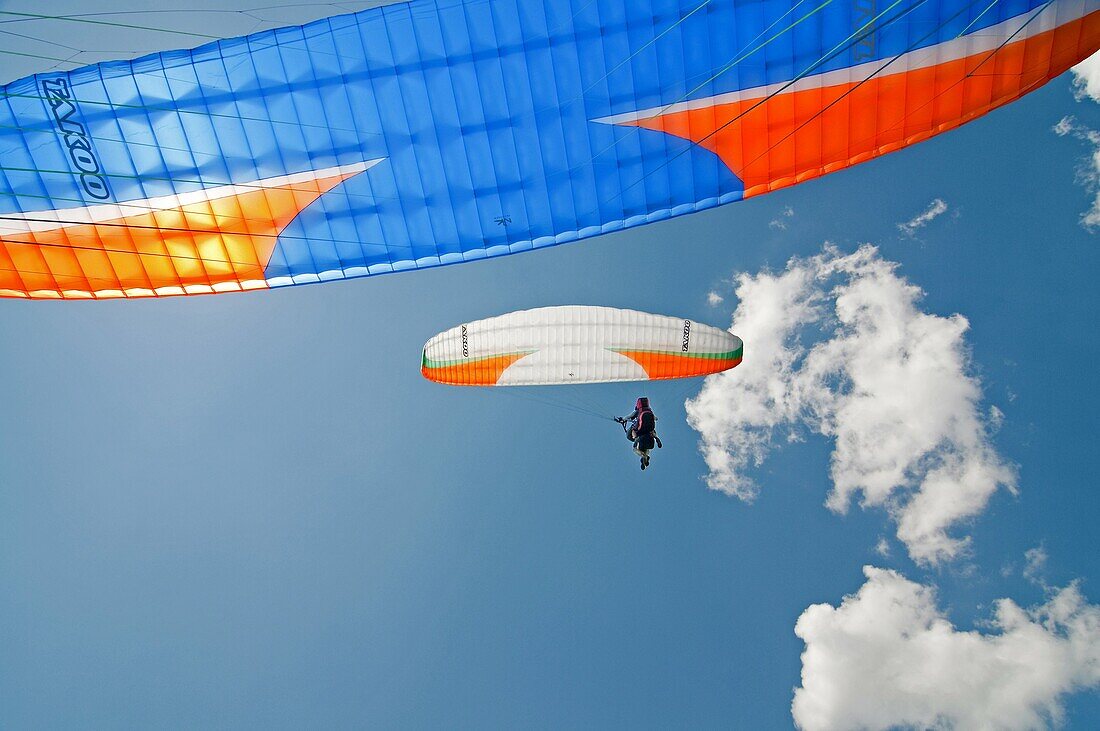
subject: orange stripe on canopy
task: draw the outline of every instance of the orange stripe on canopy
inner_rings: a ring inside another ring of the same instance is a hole
[[[742,359],[739,353],[734,358],[717,358],[687,354],[643,351],[615,350],[620,354],[631,359],[641,366],[649,378],[654,380],[693,377],[717,373],[734,367],[740,363]]]
[[[1065,71],[1100,43],[1100,11],[1008,45],[992,52],[987,51],[896,74],[894,66],[886,66],[881,76],[755,98],[671,111],[651,117],[617,122],[675,135],[701,145],[715,153],[744,184],[746,198],[798,183],[907,146],[958,126],[1014,100]]]
[[[515,353],[503,355],[491,356],[479,359],[445,364],[433,367],[426,363],[422,365],[422,375],[429,380],[450,385],[482,385],[487,386],[496,385],[504,371],[514,363],[530,353]]]
[[[196,294],[267,287],[264,272],[282,231],[299,213],[325,193],[370,165],[366,163],[257,181],[247,185],[230,185],[144,201],[25,214],[21,222],[26,230],[13,232],[10,224],[0,239],[0,296],[47,298],[135,297],[162,294]],[[108,217],[113,208],[125,215]]]

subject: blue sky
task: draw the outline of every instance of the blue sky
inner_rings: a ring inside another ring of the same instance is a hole
[[[1074,100],[1068,75],[972,125],[876,161],[755,200],[580,243],[476,264],[266,293],[153,301],[66,303],[6,301],[0,307],[2,401],[0,428],[0,727],[670,727],[787,728],[802,666],[795,622],[812,603],[838,604],[865,584],[862,567],[871,563],[937,589],[937,604],[959,630],[983,630],[999,597],[1030,607],[1047,600],[1043,586],[1022,576],[1025,551],[1042,545],[1049,558],[1040,578],[1054,589],[1077,579],[1086,598],[1098,601],[1096,420],[1100,256],[1094,236],[1078,223],[1092,201],[1075,177],[1092,151],[1079,140],[1051,130],[1067,114],[1086,127],[1100,126],[1096,105]],[[968,556],[933,567],[913,564],[883,509],[827,511],[831,441],[803,430],[803,441],[779,446],[753,474],[762,491],[751,505],[706,488],[707,469],[682,404],[701,384],[605,385],[551,394],[624,414],[641,393],[652,398],[665,446],[643,475],[616,425],[516,396],[431,385],[417,371],[425,339],[461,321],[541,305],[589,303],[675,314],[727,327],[737,303],[729,280],[819,253],[827,240],[846,253],[869,241],[923,292],[922,311],[968,318],[969,372],[981,381],[983,411],[995,405],[1005,416],[991,443],[1018,471],[1018,496],[1000,489],[981,513],[954,531],[973,537]],[[1094,691],[1066,695],[1065,728],[1100,727],[1100,701]],[[99,30],[79,42],[90,49],[157,48]],[[909,238],[896,229],[939,198],[949,209]],[[35,61],[0,55],[4,81],[35,71]],[[174,14],[136,22],[195,22]],[[874,551],[882,537],[891,542],[888,558]]]

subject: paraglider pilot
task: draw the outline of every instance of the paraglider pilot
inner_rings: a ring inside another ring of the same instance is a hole
[[[656,417],[650,407],[648,397],[641,397],[637,399],[634,411],[626,417],[615,418],[615,420],[622,425],[629,441],[633,443],[634,451],[640,458],[640,466],[643,471],[649,466],[650,460],[649,452],[653,449],[654,445],[659,449],[663,446],[655,430]]]

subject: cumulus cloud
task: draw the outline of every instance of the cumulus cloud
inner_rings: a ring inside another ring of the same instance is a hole
[[[794,209],[790,206],[785,206],[778,216],[769,222],[769,227],[778,230],[785,230],[788,228],[789,222],[795,215]]]
[[[1009,599],[998,600],[987,632],[958,630],[937,606],[934,589],[908,580],[897,572],[865,566],[866,582],[855,595],[845,597],[839,607],[819,603],[804,610],[794,631],[804,642],[801,686],[796,689],[791,709],[796,724],[806,731],[892,728],[1033,729],[1061,723],[1064,695],[1100,685],[1100,606],[1087,603],[1075,583],[1052,594],[1046,604],[1025,610]]]
[[[1079,101],[1090,97],[1093,101],[1100,102],[1100,53],[1096,53],[1072,69],[1074,80],[1074,94]]]
[[[714,291],[710,291],[707,295],[707,301],[710,306],[715,307],[722,303],[724,299],[721,295]]]
[[[924,227],[948,210],[948,205],[941,198],[935,198],[924,211],[906,222],[897,224],[897,227],[902,233],[911,238],[915,235],[916,231]]]
[[[980,409],[981,387],[971,372],[964,336],[969,324],[961,315],[942,317],[919,310],[921,291],[896,273],[897,265],[882,258],[875,247],[867,245],[848,255],[828,245],[817,257],[791,259],[784,271],[738,275],[732,330],[745,341],[745,360],[738,368],[708,378],[698,396],[686,404],[689,422],[701,435],[701,451],[709,468],[708,486],[749,501],[760,489],[747,471],[762,464],[779,441],[800,439],[809,432],[834,440],[830,472],[833,485],[825,505],[842,514],[857,496],[862,507],[885,507],[897,523],[897,535],[916,562],[931,564],[954,558],[965,549],[968,539],[950,536],[948,530],[980,513],[1000,485],[1015,490],[1015,474],[991,446],[988,423]]]

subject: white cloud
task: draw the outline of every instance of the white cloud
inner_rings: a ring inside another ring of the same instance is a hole
[[[1068,116],[1063,118],[1051,129],[1060,136],[1071,135],[1075,138],[1088,144],[1091,148],[1091,153],[1086,163],[1082,164],[1077,171],[1077,182],[1091,193],[1093,197],[1092,206],[1081,218],[1082,225],[1091,230],[1100,225],[1100,133],[1078,123],[1073,117]]]
[[[1043,575],[1045,571],[1048,559],[1048,555],[1044,546],[1040,545],[1025,552],[1025,566],[1023,570],[1023,576],[1028,580],[1039,585],[1044,585]]]
[[[707,295],[707,301],[710,306],[715,307],[722,303],[724,299],[721,295],[714,291],[710,291]]]
[[[885,558],[890,557],[890,545],[888,540],[884,537],[880,537],[876,544],[875,549],[876,553]]]
[[[1074,91],[1076,98],[1080,101],[1087,97],[1100,103],[1100,53],[1096,53],[1089,58],[1072,68],[1074,79]]]
[[[807,431],[834,439],[830,471],[833,484],[826,505],[843,514],[857,495],[862,506],[885,507],[898,524],[897,535],[917,562],[929,564],[955,558],[969,541],[949,536],[948,530],[981,512],[999,485],[1015,490],[1015,475],[990,444],[989,428],[979,408],[980,385],[970,372],[964,335],[969,325],[963,316],[942,317],[919,310],[920,290],[898,275],[894,263],[882,259],[875,247],[867,245],[847,256],[830,246],[814,258],[792,258],[784,272],[737,276],[737,306],[730,329],[745,341],[745,360],[738,368],[708,378],[698,396],[686,404],[689,422],[701,435],[701,451],[709,467],[708,486],[749,501],[760,488],[746,472],[764,461],[777,439],[798,440]]]
[[[1090,157],[1078,168],[1076,176],[1078,183],[1092,194],[1092,203],[1090,209],[1081,215],[1081,224],[1089,230],[1093,230],[1100,225],[1100,132],[1076,125],[1070,130],[1077,139],[1087,142],[1091,147]],[[1055,128],[1056,133],[1061,127],[1061,121]]]
[[[993,404],[989,409],[988,416],[988,421],[990,428],[994,431],[999,430],[1003,424],[1005,416],[1002,410]]]
[[[786,205],[777,217],[769,222],[769,227],[778,230],[786,230],[789,224],[789,220],[793,218],[795,214],[793,207]]]
[[[1086,229],[1093,230],[1100,226],[1100,133],[1077,123],[1072,116],[1063,117],[1053,128],[1054,132],[1060,136],[1070,135],[1089,144],[1091,151],[1088,161],[1077,170],[1077,181],[1090,192],[1093,197],[1091,208],[1081,216],[1081,223]],[[1095,102],[1100,102],[1100,53],[1097,53],[1071,69],[1074,76],[1074,94],[1078,101],[1089,99]]]
[[[909,237],[913,237],[917,231],[948,210],[948,205],[941,198],[936,198],[931,202],[926,210],[904,223],[897,224],[897,228],[903,233]]]
[[[912,582],[894,571],[865,566],[866,581],[857,594],[845,597],[839,607],[823,604],[811,605],[798,619],[794,633],[804,641],[801,688],[796,688],[791,710],[796,724],[806,731],[903,727],[938,729],[1034,729],[1060,724],[1064,716],[1062,701],[1065,694],[1100,685],[1100,606],[1087,603],[1075,584],[1054,593],[1045,605],[1025,610],[1009,599],[998,600],[989,632],[959,631],[936,605],[934,589]]]

